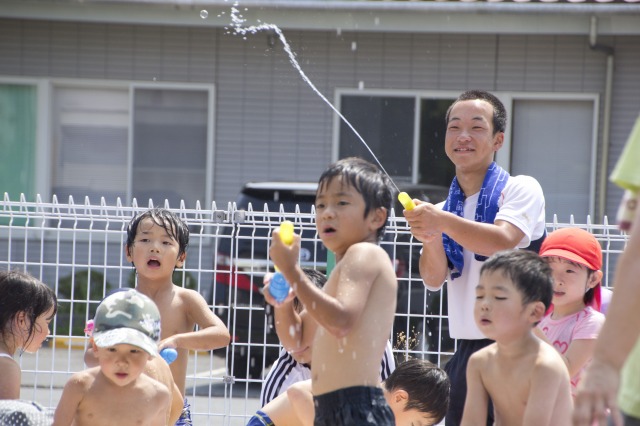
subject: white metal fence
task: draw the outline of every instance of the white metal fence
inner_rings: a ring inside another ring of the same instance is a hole
[[[186,266],[173,277],[175,283],[197,289],[212,305],[214,311],[227,324],[234,339],[228,347],[211,353],[204,352],[192,353],[189,365],[186,395],[193,405],[192,412],[195,424],[240,425],[259,408],[259,396],[262,380],[278,351],[277,339],[259,291],[243,290],[243,286],[259,283],[269,266],[267,251],[270,231],[286,218],[294,221],[297,233],[303,232],[305,265],[322,270],[326,267],[326,254],[315,233],[314,216],[310,213],[289,213],[254,210],[240,211],[232,204],[219,210],[214,203],[206,208],[187,209],[183,206],[174,210],[189,226],[191,233]],[[67,203],[17,200],[11,201],[6,193],[0,205],[0,268],[26,270],[56,290],[59,298],[59,312],[52,324],[52,335],[46,346],[34,355],[24,354],[20,360],[23,371],[22,398],[33,399],[50,408],[55,408],[63,385],[72,373],[84,368],[82,358],[87,342],[82,330],[99,302],[111,288],[135,286],[135,274],[123,255],[127,224],[133,215],[150,207],[100,204],[76,203],[71,199]],[[402,217],[392,217],[382,244],[394,260],[399,279],[398,306],[392,338],[398,361],[410,356],[426,357],[442,365],[455,348],[455,343],[448,336],[446,292],[426,292],[418,274],[419,245],[413,242]],[[605,220],[604,224],[548,223],[548,230],[569,226],[579,226],[595,234],[602,244],[604,256],[605,286],[609,286],[617,257],[624,247],[627,236]]]

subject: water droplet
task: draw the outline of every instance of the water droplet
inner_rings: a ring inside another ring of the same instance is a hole
[[[291,325],[289,329],[289,333],[292,338],[295,334],[296,330],[295,331],[295,326],[293,325]]]
[[[312,304],[312,310],[315,310],[317,306],[315,301],[313,301]]]
[[[363,81],[359,81],[358,85],[358,89],[361,90],[365,89],[364,88],[364,83]]]
[[[372,413],[370,411],[367,416],[367,422],[370,423],[375,423],[375,421]]]
[[[380,23],[380,19],[379,17],[375,17],[374,22],[374,23],[377,27]]]
[[[353,351],[352,353],[352,357],[355,361],[357,359],[357,355],[355,351]]]
[[[353,41],[351,44],[351,49],[352,51],[356,51],[357,49],[357,42]]]
[[[342,29],[341,28],[337,28],[336,31],[336,35],[339,36],[341,35],[342,31]]]
[[[340,346],[338,348],[338,353],[342,354],[344,352],[344,348]]]
[[[157,81],[157,77],[153,77],[152,81],[153,79],[153,81]]]
[[[207,19],[208,15],[208,11],[203,9],[203,10],[200,11],[200,17],[203,19]]]

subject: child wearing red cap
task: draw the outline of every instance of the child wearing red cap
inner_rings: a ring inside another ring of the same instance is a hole
[[[598,335],[606,317],[599,311],[601,302],[602,254],[600,244],[590,232],[577,228],[563,228],[550,233],[541,246],[540,255],[546,258],[553,271],[554,286],[553,303],[552,307],[538,326],[547,341],[559,351],[569,370],[573,395],[584,370],[590,362]]]

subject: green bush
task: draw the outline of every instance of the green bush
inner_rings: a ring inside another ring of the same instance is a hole
[[[104,275],[100,272],[95,271],[81,270],[72,275],[65,276],[58,281],[58,299],[67,299],[58,301],[58,310],[55,322],[55,334],[59,336],[85,336],[84,330],[87,319],[93,318],[97,307],[104,296]],[[111,288],[110,284],[106,282],[106,292]]]

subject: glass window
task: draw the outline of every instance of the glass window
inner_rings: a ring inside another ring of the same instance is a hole
[[[341,99],[341,112],[362,137],[386,170],[396,180],[411,181],[414,138],[415,97],[405,97],[345,95]],[[368,149],[343,120],[340,126],[340,144],[339,157],[357,156],[375,162]]]
[[[37,90],[34,85],[12,84],[0,84],[0,149],[2,160],[0,171],[0,196],[7,192],[12,200],[17,201],[23,193],[28,201],[34,201],[35,191],[36,136]]]
[[[178,207],[183,199],[188,207],[195,207],[196,201],[206,202],[205,197],[207,146],[208,106],[208,93],[200,90],[149,89],[134,90],[133,151],[133,163],[132,196],[137,198],[139,204],[146,204],[151,197],[157,205],[167,199],[171,206]]]
[[[93,204],[98,204],[103,196],[108,204],[115,204],[118,196],[125,202],[127,198],[127,163],[129,115],[128,89],[103,89],[79,87],[59,87],[54,89],[53,164],[52,194],[55,194],[60,202],[67,202],[72,195],[75,203],[82,203],[87,195]]]
[[[211,93],[208,89],[188,89],[164,87],[155,88],[126,86],[102,88],[82,86],[61,86],[54,88],[52,193],[62,202],[67,202],[69,196],[73,196],[75,203],[83,203],[87,195],[92,204],[98,204],[103,196],[108,204],[115,204],[118,197],[127,206],[135,196],[139,205],[147,206],[150,198],[155,205],[163,205],[166,198],[171,207],[178,207],[183,199],[188,208],[194,208],[197,200],[204,204],[209,202],[206,191],[207,159],[211,154],[208,150],[209,100]]]
[[[444,118],[447,109],[454,99],[419,99],[419,134],[415,135],[415,115],[416,97],[357,95],[341,95],[341,112],[360,134],[396,183],[413,183],[434,185],[448,188],[455,173],[454,166],[445,155],[444,146],[444,138],[446,127]],[[345,122],[340,122],[339,157],[357,156],[375,161],[364,145]],[[414,162],[414,147],[418,143],[419,158]],[[419,167],[414,177],[414,163]]]

